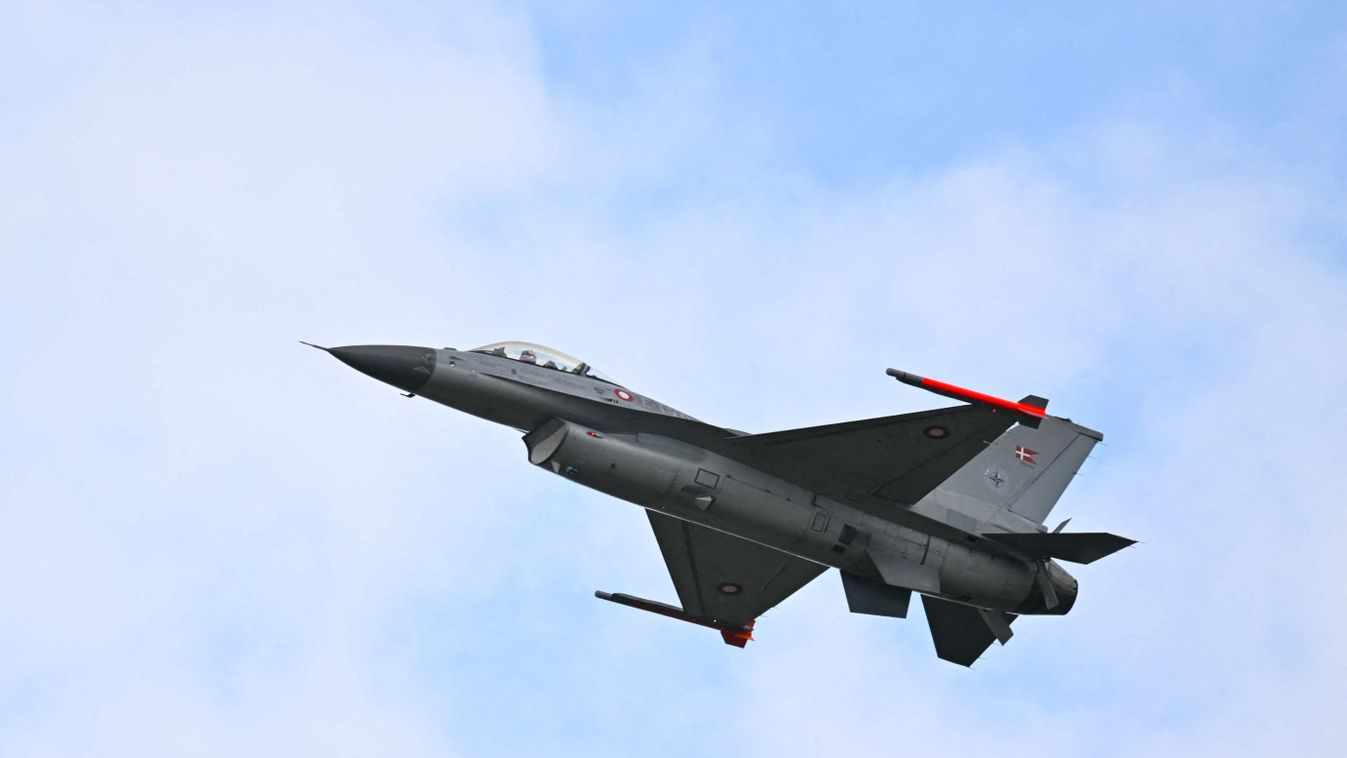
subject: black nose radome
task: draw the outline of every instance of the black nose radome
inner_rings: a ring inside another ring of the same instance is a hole
[[[367,375],[411,393],[417,392],[428,382],[435,367],[436,355],[434,350],[426,347],[391,345],[359,345],[330,348],[329,352],[347,365]]]

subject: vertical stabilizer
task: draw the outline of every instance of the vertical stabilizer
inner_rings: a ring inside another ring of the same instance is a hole
[[[1037,429],[1017,425],[1006,432],[930,494],[934,500],[953,509],[966,512],[971,510],[969,500],[988,505],[995,509],[1005,508],[1026,519],[1040,524],[1044,521],[1102,435],[1098,432],[1057,417],[1046,416]]]

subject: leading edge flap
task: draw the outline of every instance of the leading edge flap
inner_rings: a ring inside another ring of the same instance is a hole
[[[1015,422],[1014,415],[979,406],[958,407],[739,437],[721,441],[720,451],[822,495],[851,502],[862,496],[876,496],[906,505],[914,504],[973,459]]]

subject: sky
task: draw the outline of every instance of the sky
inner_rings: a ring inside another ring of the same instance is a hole
[[[1347,563],[1342,454],[1347,358],[1347,13],[1332,3],[1137,3],[1115,8],[1046,4],[685,3],[122,3],[0,2],[0,755],[324,756],[961,754],[1019,749],[1046,755],[1336,754],[1347,734]],[[726,647],[715,633],[594,600],[596,588],[673,601],[674,591],[640,510],[528,466],[517,432],[397,393],[297,341],[331,344],[396,343],[467,348],[509,338],[541,342],[581,357],[639,392],[725,427],[766,431],[940,407],[944,402],[886,378],[890,366],[1007,396],[1045,395],[1053,410],[1106,434],[1052,516],[1082,531],[1114,531],[1141,543],[1075,573],[1083,588],[1069,617],[1021,619],[1014,638],[966,669],[935,659],[925,622],[850,615],[833,571],[763,616],[748,650]]]

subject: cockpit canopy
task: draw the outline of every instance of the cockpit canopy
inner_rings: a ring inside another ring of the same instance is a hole
[[[613,384],[618,384],[613,380],[586,363],[566,354],[548,347],[528,342],[508,341],[495,343],[473,349],[471,352],[489,354],[564,372],[589,377]]]

